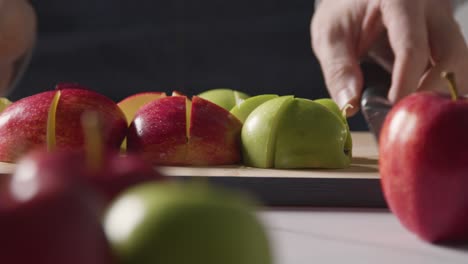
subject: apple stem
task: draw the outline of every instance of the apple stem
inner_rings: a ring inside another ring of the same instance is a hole
[[[61,96],[61,92],[59,89],[55,94],[51,102],[51,104],[48,111],[47,123],[46,134],[46,141],[47,149],[50,153],[50,151],[54,151],[56,148],[56,114],[59,100]]]
[[[82,117],[82,125],[84,130],[85,140],[85,147],[86,157],[87,163],[90,169],[95,171],[99,169],[101,165],[103,158],[103,147],[101,135],[99,115],[95,112],[91,111],[92,112],[85,112]]]
[[[455,79],[455,74],[452,72],[448,72],[444,71],[441,75],[448,83],[448,87],[451,95],[452,100],[457,100],[458,98],[458,92]]]

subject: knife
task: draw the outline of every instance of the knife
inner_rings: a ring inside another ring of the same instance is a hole
[[[391,74],[379,65],[373,62],[367,61],[360,64],[364,78],[364,90],[361,99],[361,110],[371,132],[374,136],[378,144],[379,135],[385,118],[390,110],[392,105],[387,98],[391,83]]]

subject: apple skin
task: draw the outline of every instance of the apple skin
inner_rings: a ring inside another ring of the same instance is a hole
[[[343,110],[339,108],[335,101],[329,98],[324,98],[315,100],[313,101],[326,107],[340,118],[345,125],[347,129],[347,132],[345,144],[345,151],[349,152],[349,153],[352,157],[352,148],[353,146],[351,133],[347,119],[345,113],[343,113]]]
[[[168,184],[145,184],[137,186],[128,190],[116,199],[107,212],[104,222],[106,234],[122,264],[170,263],[175,264],[191,263],[196,264],[269,264],[273,262],[269,242],[264,228],[254,213],[254,202],[243,197],[233,193],[196,183],[170,183]]]
[[[57,148],[70,149],[82,148],[84,144],[83,130],[81,126],[81,117],[84,112],[89,111],[97,111],[103,121],[102,125],[103,129],[103,136],[106,148],[113,149],[118,149],[126,134],[127,125],[124,114],[112,100],[98,93],[87,89],[67,88],[61,89],[61,96],[58,104],[56,116],[56,140]],[[0,161],[9,162],[14,162],[21,156],[32,149],[45,146],[48,111],[53,97],[57,91],[47,91],[21,99],[13,103],[0,114]]]
[[[195,95],[192,100],[191,117],[189,135],[189,150],[187,154],[187,160],[196,165],[222,165],[239,163],[241,159],[240,135],[242,124],[237,118],[224,109]]]
[[[240,133],[242,125],[237,118],[221,107],[195,95],[191,103],[185,96],[171,96],[154,101],[142,107],[137,113],[129,128],[127,139],[127,148],[129,152],[141,153],[147,160],[156,165],[219,165],[234,164],[240,162]]]
[[[116,152],[105,153],[103,162],[97,170],[93,170],[84,162],[83,167],[88,166],[86,174],[85,174],[90,185],[103,196],[106,204],[112,201],[115,197],[128,188],[132,186],[151,181],[158,182],[162,182],[166,180],[165,176],[157,171],[153,166],[138,155],[132,154],[128,154],[122,155]]]
[[[162,92],[142,92],[135,94],[131,95],[125,98],[118,103],[117,104],[123,112],[126,117],[127,123],[130,124],[139,108],[148,103],[161,98],[166,97],[166,93]]]
[[[244,163],[249,166],[264,168],[347,168],[351,162],[351,149],[347,149],[345,145],[349,129],[337,114],[321,104],[310,100],[288,96],[282,96],[266,102],[257,107],[248,117],[242,129],[242,147]]]
[[[459,241],[468,241],[468,199],[466,187],[468,186],[468,99],[459,99],[455,101],[438,94],[426,92],[419,92],[405,98],[395,105],[385,120],[379,140],[379,164],[382,186],[386,200],[391,210],[405,227],[424,240],[432,242]]]
[[[186,98],[182,96],[172,96],[159,99],[147,104],[138,110],[133,121],[130,125],[127,137],[127,151],[130,153],[140,153],[148,160],[155,164],[185,164],[187,138],[186,125]]]
[[[236,105],[240,104],[242,102],[246,99],[250,97],[248,94],[236,90],[221,88],[215,89],[208,90],[199,94],[198,96],[204,99],[216,104],[229,111]]]
[[[235,105],[230,111],[233,115],[237,117],[242,123],[244,123],[250,113],[257,107],[263,103],[267,101],[278,97],[278,95],[274,94],[263,94],[261,95],[254,96],[246,99],[240,103]]]
[[[29,263],[42,264],[59,263],[80,264],[84,263],[93,264],[113,264],[115,260],[101,224],[99,207],[100,201],[97,195],[83,183],[77,175],[81,170],[80,160],[73,160],[74,156],[63,152],[57,152],[56,154],[43,156],[40,160],[25,159],[19,162],[17,171],[5,181],[2,189],[4,201],[0,204],[0,258],[3,263]],[[68,162],[64,163],[65,158]]]
[[[39,167],[55,166],[51,162],[46,161],[53,159],[57,163],[61,163],[65,164],[73,162],[76,171],[75,175],[84,183],[96,193],[98,194],[103,204],[102,209],[120,193],[131,186],[150,181],[165,181],[166,177],[153,168],[153,166],[138,155],[134,154],[127,154],[123,155],[116,151],[108,151],[104,153],[100,164],[95,169],[90,165],[85,153],[82,151],[59,150],[54,152],[49,152],[44,149],[36,149],[23,157],[22,161],[29,160],[31,164],[36,163],[47,163],[47,165],[36,165]]]

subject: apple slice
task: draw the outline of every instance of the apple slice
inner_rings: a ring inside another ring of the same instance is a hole
[[[129,125],[134,117],[136,112],[144,105],[148,103],[163,97],[166,97],[166,93],[162,92],[142,92],[127,97],[122,100],[117,104],[123,112]]]
[[[235,90],[223,88],[218,89],[214,89],[203,92],[198,95],[200,97],[216,104],[220,106],[229,111],[236,105],[240,104],[241,102],[250,97],[248,94]]]
[[[257,107],[263,103],[267,101],[278,97],[278,95],[274,94],[261,94],[263,95],[259,95],[251,97],[246,99],[240,103],[235,105],[230,111],[233,115],[234,115],[243,123],[244,123],[250,113]]]
[[[166,97],[166,93],[162,92],[141,92],[143,93],[138,93],[125,98],[117,104],[124,114],[126,118],[128,126],[132,121],[136,112],[144,105],[160,98]],[[126,138],[122,141],[121,147],[122,151],[125,151],[127,145]]]
[[[185,163],[187,138],[186,121],[186,97],[180,96],[171,96],[154,101],[144,106],[137,112],[133,121],[130,125],[127,137],[127,148],[129,152],[141,152],[145,158],[156,164],[181,164]]]
[[[351,159],[349,150],[345,149],[345,144],[349,130],[338,116],[322,105],[307,99],[295,98],[285,109],[281,114],[277,132],[274,168],[344,168],[349,166]]]
[[[57,148],[70,149],[82,149],[84,144],[83,133],[81,127],[81,117],[84,112],[91,111],[97,111],[104,121],[102,128],[105,147],[111,149],[115,149],[119,147],[125,135],[127,126],[124,114],[112,100],[105,96],[87,89],[75,88],[60,88],[61,95],[56,110],[55,120],[56,134],[55,138]],[[44,147],[46,142],[47,121],[50,106],[56,91],[47,91],[21,99],[13,103],[0,114],[0,161],[9,162],[14,162],[21,156],[33,148]]]
[[[321,104],[308,99],[296,98],[292,96],[283,96],[268,101],[257,107],[248,117],[244,124],[242,131],[242,146],[244,163],[249,166],[267,168],[343,168],[349,166],[351,159],[351,149],[346,149],[345,144],[349,130],[347,126],[339,116]]]
[[[189,143],[186,161],[194,165],[213,165],[232,164],[240,161],[240,133],[242,125],[240,121],[233,115],[224,109],[198,96],[193,96],[192,101],[191,116],[189,124],[190,128],[188,138]]]
[[[216,165],[237,163],[240,159],[240,145],[239,136],[242,125],[237,118],[224,109],[202,98],[195,96],[192,103],[186,96],[171,96],[154,101],[144,106],[137,112],[134,120],[130,125],[128,135],[128,152],[142,152],[143,156],[154,164],[163,165]]]
[[[284,109],[283,106],[294,100],[294,96],[283,96],[268,101],[256,108],[248,117],[242,129],[242,135],[241,133],[244,163],[249,166],[267,168],[274,167],[274,149],[275,145],[277,128],[279,120],[278,117]]]
[[[348,154],[352,155],[352,140],[351,131],[350,131],[346,116],[346,110],[348,106],[345,106],[344,109],[340,109],[338,105],[332,99],[328,98],[322,98],[324,99],[320,99],[314,100],[314,101],[324,106],[334,113],[340,118],[347,128],[347,132],[345,144],[345,152],[350,153]]]

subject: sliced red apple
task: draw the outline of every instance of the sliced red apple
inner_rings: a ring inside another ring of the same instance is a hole
[[[119,147],[126,133],[126,121],[123,113],[111,99],[88,89],[66,88],[61,87],[60,92],[60,99],[54,109],[56,109],[55,117],[55,121],[48,125],[55,125],[55,143],[57,148],[66,149],[82,149],[84,144],[84,139],[81,124],[81,117],[84,112],[89,111],[96,111],[104,121],[102,128],[104,143],[106,148],[111,148],[115,149]],[[33,148],[44,147],[46,142],[47,121],[50,111],[51,102],[58,91],[48,91],[27,97],[13,103],[0,114],[0,161],[9,162],[14,162],[20,157]]]
[[[137,113],[133,121],[130,125],[127,137],[127,147],[129,152],[142,152],[143,156],[155,164],[181,164],[185,162],[187,137],[186,134],[186,97],[178,96],[173,97],[167,97],[151,102],[140,109]]]
[[[240,159],[240,132],[242,124],[237,118],[224,109],[215,104],[196,96],[193,98],[193,103],[186,96],[171,96],[154,101],[144,106],[137,112],[134,120],[130,125],[128,135],[128,151],[142,152],[143,156],[154,164],[163,165],[217,165],[238,163]]]
[[[166,97],[166,93],[162,92],[142,92],[127,97],[122,100],[117,104],[123,112],[127,121],[129,125],[134,117],[136,112],[144,105],[160,98]]]
[[[126,118],[128,126],[134,118],[136,112],[144,105],[153,101],[167,96],[165,92],[142,92],[127,97],[125,98],[117,104],[124,114]],[[121,145],[121,150],[125,151],[127,145],[125,137]]]
[[[193,96],[192,101],[191,116],[189,125],[190,127],[188,138],[189,142],[187,157],[187,161],[193,164],[198,165],[231,164],[236,163],[240,160],[240,134],[242,123],[233,115],[225,109],[198,96]]]

